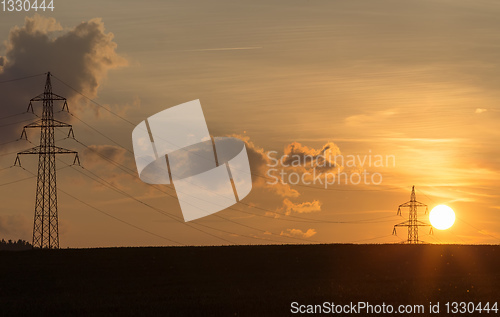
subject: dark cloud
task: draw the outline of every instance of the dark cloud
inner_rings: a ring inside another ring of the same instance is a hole
[[[0,82],[32,75],[44,73],[50,71],[56,76],[74,88],[91,97],[95,97],[99,86],[109,70],[126,65],[126,60],[116,53],[117,44],[113,40],[113,34],[105,31],[103,22],[99,19],[94,19],[82,23],[71,29],[64,29],[54,18],[46,18],[36,15],[32,18],[27,17],[23,27],[13,27],[5,44],[5,55],[0,57]],[[29,79],[5,83],[0,86],[0,91],[2,98],[0,105],[0,118],[11,115],[20,113],[26,110],[30,99],[43,92],[45,76],[39,76]],[[9,141],[19,137],[20,130],[31,119],[36,118],[26,115],[10,119],[0,120],[0,130],[2,141]],[[75,92],[53,79],[53,88],[54,92],[67,98],[71,101],[75,101],[78,96]],[[77,103],[70,104],[70,108],[75,110]],[[55,111],[62,106],[57,103]],[[35,106],[35,111],[41,109]],[[23,120],[27,122],[14,123]],[[8,123],[9,126],[1,127]]]

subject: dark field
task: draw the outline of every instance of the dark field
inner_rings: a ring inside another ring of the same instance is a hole
[[[366,300],[371,304],[423,304],[427,312],[418,316],[429,316],[428,303],[440,301],[443,312],[445,302],[462,301],[480,303],[500,301],[500,246],[414,245],[298,245],[292,246],[180,247],[176,248],[133,248],[0,252],[0,316],[31,316],[36,315],[59,316],[152,316],[290,316],[291,301],[306,304],[321,304],[325,301],[343,304]],[[499,316],[493,312],[483,313],[479,316]],[[344,314],[330,314],[334,316],[347,316]],[[394,316],[417,316],[412,314]]]

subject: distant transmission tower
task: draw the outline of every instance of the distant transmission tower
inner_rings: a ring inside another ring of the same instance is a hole
[[[55,146],[55,141],[54,136],[55,128],[69,128],[68,137],[74,137],[72,126],[63,122],[54,119],[54,115],[53,111],[54,101],[65,101],[61,110],[68,110],[67,99],[53,93],[52,94],[51,75],[49,71],[47,74],[44,92],[36,97],[31,99],[27,110],[33,112],[33,102],[43,102],[42,118],[28,125],[24,126],[21,137],[27,139],[26,129],[33,128],[40,128],[40,141],[39,146],[17,153],[15,164],[21,166],[19,155],[30,154],[37,154],[39,159],[38,164],[38,170],[34,219],[33,236],[33,247],[38,248],[59,248],[58,220],[57,199],[56,172],[56,154],[75,154],[75,158],[73,164],[80,163],[77,152]]]
[[[415,189],[413,185],[412,189],[410,201],[400,205],[398,209],[397,215],[401,215],[401,208],[409,207],[409,219],[401,223],[395,225],[393,231],[393,235],[396,235],[396,227],[408,227],[408,238],[406,243],[411,244],[416,244],[420,243],[418,233],[418,227],[431,227],[430,231],[432,234],[432,226],[417,219],[417,215],[418,207],[425,207],[425,215],[428,211],[428,207],[424,204],[416,201]]]

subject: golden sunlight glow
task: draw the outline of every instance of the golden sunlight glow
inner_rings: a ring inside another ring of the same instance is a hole
[[[453,210],[449,207],[445,205],[438,205],[432,209],[429,215],[429,219],[433,227],[440,230],[445,230],[449,228],[454,224],[455,220],[455,214]]]

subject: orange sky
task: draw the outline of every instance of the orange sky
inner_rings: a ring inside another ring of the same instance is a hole
[[[341,155],[394,155],[396,166],[378,167],[357,166],[349,170],[382,174],[382,185],[332,186],[326,191],[319,186],[270,186],[254,175],[254,190],[242,203],[209,217],[184,224],[178,202],[164,193],[176,193],[168,187],[157,189],[140,182],[136,174],[131,143],[133,125],[99,108],[55,79],[53,92],[69,97],[71,112],[101,133],[70,117],[59,117],[74,124],[76,138],[93,150],[68,139],[58,145],[80,151],[84,169],[66,168],[58,173],[58,186],[71,195],[138,228],[142,231],[101,213],[63,193],[59,193],[61,247],[175,245],[160,236],[186,244],[327,243],[357,242],[378,243],[402,241],[407,234],[401,229],[398,237],[391,236],[393,225],[404,220],[396,215],[398,205],[409,200],[411,185],[416,185],[417,199],[431,207],[443,203],[453,208],[458,218],[453,228],[427,236],[428,229],[421,229],[421,239],[433,243],[498,243],[500,238],[499,161],[498,105],[500,5],[493,1],[358,1],[296,1],[235,3],[231,1],[144,1],[120,1],[120,5],[95,0],[56,2],[56,11],[35,16],[17,13],[3,14],[0,24],[0,57],[0,81],[51,71],[56,76],[135,125],[162,109],[200,98],[210,133],[216,136],[236,135],[247,140],[254,173],[265,176],[267,151],[277,151],[280,156],[295,142],[296,148],[316,154],[328,143]],[[0,237],[31,240],[35,178],[0,187],[4,207],[0,211]],[[42,92],[45,77],[41,76],[0,85],[2,116],[24,112],[30,98]],[[22,123],[6,125],[31,118],[27,116],[1,120],[2,144],[18,137]],[[14,152],[33,146],[23,142],[2,146],[0,168],[11,166],[15,158]],[[27,178],[30,174],[18,168],[0,171],[0,185]],[[36,158],[23,158],[23,167],[35,173]],[[97,175],[108,183],[103,185],[91,179]],[[30,140],[36,144],[38,135],[31,131]],[[96,150],[113,164],[94,154]],[[60,131],[55,139],[65,138]],[[60,159],[71,164],[70,157]]]

